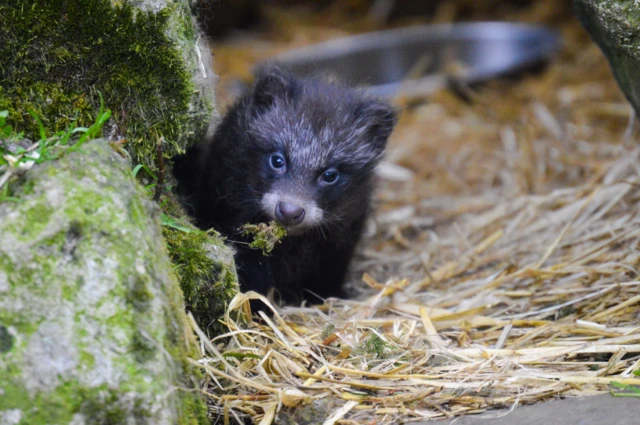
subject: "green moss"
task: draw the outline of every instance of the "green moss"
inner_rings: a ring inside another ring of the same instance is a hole
[[[29,3],[19,0],[6,0],[0,4],[0,58],[12,58],[0,65],[0,110],[8,110],[14,127],[32,139],[38,132],[37,124],[27,112],[32,109],[41,117],[46,128],[52,132],[67,129],[76,118],[78,126],[90,126],[99,108],[99,92],[104,96],[105,106],[113,111],[113,118],[118,127],[118,132],[126,137],[128,149],[136,163],[143,163],[155,170],[155,146],[160,135],[165,139],[164,153],[168,158],[180,152],[183,147],[200,136],[193,131],[204,131],[210,119],[212,109],[205,97],[197,93],[181,52],[167,35],[170,21],[178,22],[180,28],[174,31],[193,38],[194,27],[184,1],[173,3],[158,13],[136,11],[129,3],[104,0],[47,0]]]
[[[54,249],[57,247],[61,250],[65,241],[67,238],[65,233],[57,233],[55,234],[43,239],[40,248],[48,247]],[[35,233],[39,235],[39,232]]]
[[[53,211],[43,204],[37,204],[25,211],[25,215],[24,220],[30,225],[26,226],[23,226],[20,234],[21,240],[27,240],[42,232],[48,223]]]
[[[227,265],[222,258],[218,261],[214,261],[211,251],[216,249],[227,250],[218,234],[214,231],[200,231],[193,228],[190,224],[182,222],[182,226],[193,230],[185,231],[166,226],[163,227],[163,233],[166,240],[170,258],[173,263],[181,285],[187,309],[192,312],[199,325],[206,331],[215,334],[222,330],[218,322],[224,313],[225,307],[238,290],[237,279],[233,263],[230,259]]]
[[[79,356],[80,358],[80,362],[84,367],[88,368],[92,368],[95,364],[95,357],[90,353],[85,351],[81,351]]]
[[[178,420],[178,425],[201,425],[206,423],[210,423],[207,416],[207,408],[205,403],[196,395],[196,396],[191,392],[180,389],[180,397],[182,401],[180,408]]]
[[[5,353],[11,350],[13,346],[14,339],[12,335],[11,335],[6,327],[0,324],[0,353]]]
[[[242,226],[243,236],[251,236],[255,239],[249,244],[251,248],[261,250],[264,255],[268,255],[275,247],[286,235],[286,230],[282,225],[275,221],[272,221],[268,224],[264,223],[260,223],[256,225],[252,224],[246,224]]]
[[[152,359],[156,355],[157,349],[152,340],[150,340],[148,335],[144,335],[139,328],[134,333],[131,345],[131,350],[137,362],[144,363]]]
[[[83,283],[80,277],[74,282],[69,282],[71,283],[62,287],[62,298],[66,301],[72,301],[75,297],[77,293],[78,289]]]
[[[23,186],[22,184],[22,193],[26,195],[28,195],[33,194],[35,182],[32,180],[27,180]]]
[[[177,217],[179,218],[187,216],[179,201],[171,192],[169,187],[167,191],[167,196],[162,196],[160,203],[161,208],[168,216],[173,217]]]
[[[0,270],[4,271],[7,275],[7,276],[11,276],[12,275],[14,271],[14,267],[12,262],[8,256],[4,253],[0,252]],[[9,282],[11,286],[11,279],[9,279]]]
[[[623,14],[627,20],[629,27],[637,30],[640,26],[640,7],[636,0],[618,0],[617,2],[621,8]]]
[[[232,253],[218,233],[213,230],[202,231],[194,227],[187,219],[184,211],[175,197],[169,193],[162,198],[161,205],[163,210],[171,219],[166,221],[163,227],[163,234],[167,243],[168,252],[179,280],[187,310],[191,312],[201,328],[212,335],[218,334],[225,330],[218,322],[223,315],[227,304],[238,292],[238,283]]]
[[[377,355],[378,357],[382,356],[385,352],[387,350],[388,346],[384,340],[380,338],[377,334],[372,334],[365,342],[364,349],[368,352]]]
[[[87,406],[83,406],[82,412],[91,418],[91,423],[108,425],[107,424],[127,423],[128,419],[128,412],[117,404],[117,400],[116,395],[107,393],[107,394],[101,402],[87,403]]]
[[[181,291],[177,291],[169,295],[168,310],[165,314],[165,328],[166,332],[164,348],[175,360],[175,365],[181,369],[180,374],[183,379],[178,395],[180,399],[178,421],[178,425],[199,425],[210,422],[207,416],[207,406],[200,394],[194,393],[194,389],[200,388],[203,378],[200,370],[189,363],[189,358],[200,358],[194,335],[185,333],[184,329],[189,327],[186,321],[174,320],[170,318],[184,318],[185,301]]]
[[[145,276],[146,279],[139,275],[134,278],[132,286],[126,296],[127,303],[132,306],[136,313],[145,313],[149,308],[150,303],[153,298],[153,295],[150,290],[150,276]]]
[[[354,350],[354,353],[361,354],[366,356],[370,359],[381,359],[388,358],[393,351],[393,347],[385,341],[379,336],[375,333],[371,333],[369,337]]]
[[[131,218],[133,222],[138,223],[144,223],[147,219],[145,211],[139,199],[132,199],[129,205],[129,213]]]
[[[85,221],[89,222],[87,216],[92,215],[96,210],[104,201],[105,194],[100,194],[93,191],[85,190],[81,187],[77,187],[70,195],[74,195],[67,199],[64,205],[65,214],[71,217],[75,217],[81,222]]]
[[[20,375],[19,371],[11,371],[3,376],[0,376],[0,388],[4,389],[3,398],[3,402],[14,409],[18,409],[22,411],[22,418],[21,424],[31,424],[35,425],[61,423],[70,423],[72,418],[72,412],[76,411],[80,403],[78,396],[74,391],[73,385],[69,384],[61,385],[56,393],[44,395],[40,393],[33,397],[28,393],[20,383]]]
[[[24,318],[20,317],[15,317],[14,315],[10,315],[0,311],[0,324],[8,328],[10,327],[15,328],[16,332],[22,336],[28,336],[34,333],[39,327],[39,323],[35,323]]]
[[[180,369],[180,374],[183,378],[180,388],[177,388],[180,401],[177,406],[179,410],[178,421],[178,425],[198,425],[210,423],[207,417],[207,406],[201,394],[199,394],[197,389],[201,386],[203,377],[200,370],[193,366],[187,359],[196,359],[200,357],[195,344],[195,340],[189,341],[185,341],[184,335],[184,328],[187,323],[167,323],[167,343],[164,348],[175,360],[175,366]],[[174,306],[182,311],[184,307],[182,300]]]
[[[333,334],[335,330],[335,325],[331,323],[327,323],[324,327],[321,334],[321,337],[323,340],[327,338]]]

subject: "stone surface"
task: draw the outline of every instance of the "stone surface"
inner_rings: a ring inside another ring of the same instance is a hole
[[[630,425],[640,423],[640,399],[632,398],[614,397],[606,393],[605,395],[566,399],[520,407],[510,413],[506,411],[494,411],[481,415],[464,417],[442,422],[448,425],[481,425],[485,424],[498,425],[605,425],[609,424],[624,425]],[[430,425],[437,422],[421,422],[420,425]]]
[[[574,0],[575,11],[582,24],[593,39],[599,46],[607,58],[617,81],[622,90],[635,109],[636,115],[640,115],[640,4],[635,0]]]
[[[142,163],[154,170],[156,166],[156,145],[162,137],[164,155],[169,158],[200,139],[213,123],[215,75],[212,71],[210,50],[205,38],[200,37],[193,19],[189,0],[3,0],[0,4],[0,56],[3,64],[0,68],[0,110],[8,110],[13,126],[33,140],[38,133],[38,124],[28,112],[34,110],[50,132],[64,130],[73,124],[88,127],[96,115],[102,95],[106,108],[114,112],[106,134],[111,139],[124,139],[135,164]]]
[[[93,141],[60,159],[35,166],[19,181],[11,181],[13,201],[0,203],[0,359],[0,424],[48,425],[141,424],[165,425],[206,423],[206,410],[187,359],[193,346],[186,322],[181,292],[169,261],[159,222],[159,211],[132,176],[130,164],[115,153],[106,141]]]

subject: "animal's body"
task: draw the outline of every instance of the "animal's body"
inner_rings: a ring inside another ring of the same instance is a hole
[[[383,155],[388,138],[396,122],[396,111],[385,101],[368,97],[353,89],[331,85],[314,78],[298,78],[274,67],[259,74],[251,92],[233,105],[222,120],[211,139],[176,160],[175,167],[179,193],[200,227],[217,229],[235,246],[237,267],[242,291],[253,290],[265,294],[273,286],[286,301],[314,299],[313,294],[324,297],[341,295],[343,281],[370,208],[374,170]],[[243,224],[268,222],[278,220],[287,229],[287,235],[268,257],[248,247],[240,229]]]

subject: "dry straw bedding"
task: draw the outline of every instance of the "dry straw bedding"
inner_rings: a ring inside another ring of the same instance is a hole
[[[343,401],[333,420],[348,423],[389,423],[476,413],[492,407],[504,407],[567,395],[591,394],[607,390],[611,381],[640,386],[632,372],[640,367],[640,282],[637,278],[640,232],[637,204],[640,193],[640,151],[620,148],[620,155],[600,178],[582,186],[556,190],[544,196],[523,196],[505,200],[490,198],[474,212],[466,212],[455,218],[456,225],[428,244],[437,255],[421,280],[391,279],[382,285],[366,274],[365,280],[376,292],[361,300],[331,300],[317,308],[285,308],[271,318],[263,315],[261,321],[241,322],[236,315],[247,296],[239,296],[231,306],[226,320],[230,338],[223,345],[204,343],[205,358],[200,361],[211,379],[212,391],[222,390],[229,395],[213,398],[225,409],[238,410],[267,423],[277,409],[328,397]],[[374,262],[422,263],[420,244],[375,256]]]
[[[250,321],[245,313],[250,294],[240,294],[229,307],[225,320],[229,332],[212,340],[200,333],[202,358],[194,360],[208,379],[204,390],[223,423],[244,415],[260,424],[285,423],[278,414],[317,407],[321,412],[298,423],[387,424],[453,417],[560,397],[609,392],[611,382],[640,386],[633,371],[640,369],[640,313],[639,245],[640,154],[633,125],[628,125],[630,109],[620,94],[599,51],[586,38],[574,21],[561,27],[567,46],[551,68],[520,81],[498,83],[471,93],[472,103],[464,102],[449,93],[440,93],[424,102],[397,100],[404,107],[403,118],[391,144],[389,162],[381,168],[377,211],[355,264],[354,283],[358,297],[348,300],[329,299],[323,306],[284,307]]]

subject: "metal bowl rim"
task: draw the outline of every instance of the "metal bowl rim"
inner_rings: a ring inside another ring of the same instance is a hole
[[[471,40],[488,42],[500,40],[507,40],[515,43],[525,40],[538,39],[540,43],[538,50],[534,52],[526,52],[521,55],[518,65],[500,70],[490,70],[479,68],[469,68],[464,80],[469,83],[478,82],[492,75],[502,75],[508,72],[531,65],[549,56],[560,47],[560,36],[558,32],[543,26],[526,23],[499,21],[483,21],[481,22],[469,22],[419,25],[365,33],[342,37],[291,50],[275,55],[260,64],[298,65],[318,58],[335,59],[353,52],[377,49],[386,49],[400,46],[407,41],[419,41],[423,39],[460,41]],[[407,87],[406,82],[396,82],[362,86],[367,90],[377,93],[416,91],[421,95],[419,87],[423,81],[434,80],[442,77],[431,75],[409,81],[411,88]]]
[[[334,58],[351,52],[372,49],[388,48],[401,45],[408,40],[419,40],[424,38],[439,39],[489,41],[504,40],[516,42],[525,39],[538,38],[544,48],[536,55],[542,57],[558,48],[560,37],[556,31],[543,26],[524,23],[517,23],[497,21],[485,21],[483,22],[470,22],[450,24],[433,24],[412,26],[342,37],[287,51],[269,58],[266,62],[284,62],[292,64],[319,57],[328,58]],[[521,36],[517,39],[514,35]]]

